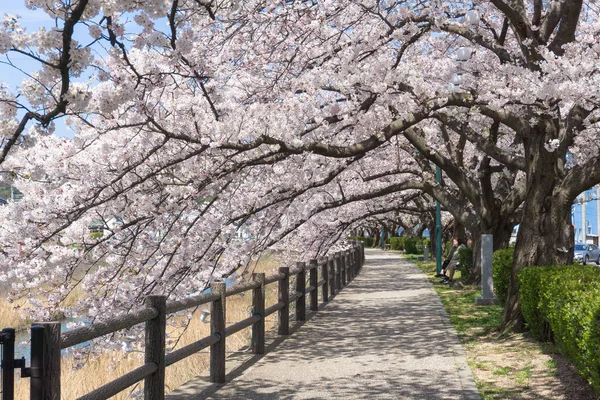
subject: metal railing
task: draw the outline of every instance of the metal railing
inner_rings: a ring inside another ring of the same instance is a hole
[[[32,400],[44,399],[59,400],[61,396],[61,350],[128,328],[140,323],[145,323],[145,359],[143,365],[81,397],[86,400],[106,399],[143,380],[144,384],[144,399],[149,400],[164,400],[165,380],[165,368],[178,362],[206,348],[210,348],[210,381],[216,383],[225,383],[226,349],[226,338],[243,329],[252,327],[251,349],[254,354],[265,354],[265,318],[278,312],[278,335],[290,335],[290,305],[295,303],[295,319],[303,322],[306,318],[306,296],[309,296],[310,311],[319,311],[318,291],[321,287],[322,302],[326,303],[358,274],[364,263],[364,246],[362,242],[354,242],[352,250],[341,252],[320,261],[312,260],[307,264],[298,262],[294,268],[280,267],[278,273],[267,277],[263,273],[253,274],[253,280],[227,288],[224,282],[212,282],[208,293],[168,302],[165,296],[147,296],[144,308],[98,323],[78,328],[61,334],[59,322],[35,323],[31,331],[31,367],[25,368],[25,359],[14,360],[14,329],[3,329],[0,341],[3,347],[2,368],[2,400],[14,400],[14,368],[21,368],[21,377],[31,377],[30,394]],[[167,354],[165,344],[167,315],[199,306],[210,303],[210,335]],[[252,316],[226,327],[226,297],[252,290]],[[278,283],[278,302],[265,309],[265,285]],[[297,276],[295,289],[290,293],[290,280],[291,276]],[[306,287],[306,274],[308,274],[309,287]]]

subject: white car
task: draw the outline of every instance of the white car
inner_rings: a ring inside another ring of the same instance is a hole
[[[574,253],[574,259],[580,262],[585,265],[590,261],[594,261],[598,265],[600,265],[600,248],[593,244],[589,244],[579,243],[575,244]]]

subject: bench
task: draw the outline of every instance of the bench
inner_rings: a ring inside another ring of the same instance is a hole
[[[390,244],[384,244],[384,251],[386,251],[390,250]]]

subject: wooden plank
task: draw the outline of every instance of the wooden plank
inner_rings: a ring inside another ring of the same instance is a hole
[[[309,278],[310,286],[314,289],[310,293],[310,307],[311,311],[318,311],[318,289],[317,291],[318,283],[318,264],[317,260],[312,259],[309,263]]]
[[[271,315],[285,307],[286,304],[282,302],[279,302],[265,309],[265,318]]]
[[[305,263],[299,261],[296,265],[296,269],[300,270],[296,278],[296,291],[303,294],[296,299],[296,311],[295,313],[296,317],[296,321],[306,321],[306,292],[305,290],[306,280]]]
[[[196,307],[205,304],[207,304],[221,297],[211,292],[194,296],[187,297],[179,300],[167,303],[166,311],[168,315],[169,314],[185,310],[189,308]]]
[[[83,396],[78,398],[78,400],[102,400],[107,399],[115,395],[151,375],[156,373],[158,369],[157,365],[153,363],[149,364],[145,364],[122,376],[106,384]]]
[[[304,290],[304,294],[311,294],[316,291],[317,287],[312,285],[307,287]]]
[[[160,295],[152,295],[147,297],[145,303],[148,307],[158,311],[158,315],[145,323],[145,364],[154,364],[158,367],[155,372],[144,379],[144,396],[145,400],[163,400],[165,389],[165,351],[166,329],[166,296]]]
[[[260,316],[254,315],[236,323],[226,327],[225,331],[226,337],[230,336],[240,331],[245,328],[249,327],[257,322],[261,319]]]
[[[225,328],[226,320],[226,295],[225,297],[226,286],[224,282],[214,282],[210,284],[211,292],[220,294],[220,299],[216,300],[212,303],[211,316],[211,335],[218,335],[221,339],[216,343],[210,346],[210,381],[213,383],[225,383],[225,366],[226,350],[225,352],[226,338]]]
[[[62,350],[114,332],[120,330],[129,328],[137,324],[145,322],[154,318],[158,315],[158,311],[153,308],[145,308],[101,322],[95,323],[88,326],[84,326],[62,334],[60,344]]]
[[[271,276],[265,278],[265,285],[266,285],[277,282],[285,278],[284,274],[280,273],[278,273]]]
[[[228,297],[237,294],[242,293],[249,290],[254,289],[260,285],[260,283],[252,281],[248,282],[247,282],[233,286],[227,289],[226,292],[226,297]]]
[[[264,354],[265,350],[265,273],[257,273],[253,275],[253,280],[259,284],[253,291],[253,315],[261,317],[254,325],[252,329],[252,350],[254,354]]]
[[[289,267],[280,267],[279,270],[280,274],[284,274],[284,278],[279,281],[279,285],[278,302],[286,304],[278,311],[279,318],[278,335],[289,335]]]
[[[216,335],[211,335],[190,344],[172,352],[166,355],[165,360],[166,366],[172,365],[216,343],[220,340],[220,337]]]
[[[44,398],[48,400],[61,400],[61,326],[60,322],[37,322],[33,325],[42,325],[44,328],[44,365],[43,376]]]

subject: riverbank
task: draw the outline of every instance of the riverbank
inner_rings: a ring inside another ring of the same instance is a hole
[[[68,357],[63,357],[61,366],[62,374],[61,389],[63,399],[77,398],[129,372],[143,364],[144,353],[134,345],[122,351],[105,351],[100,354],[82,356],[78,354]],[[175,350],[197,341],[209,335],[210,324],[201,319],[202,312],[199,308],[189,316],[170,317],[169,334],[170,351]],[[187,358],[167,368],[165,380],[167,391],[171,391],[204,371],[208,366],[208,351],[204,351]],[[227,303],[227,324],[232,324],[248,317],[251,309],[252,296],[242,294],[229,297]],[[244,330],[227,338],[227,352],[236,352],[250,345],[250,330]],[[271,275],[279,265],[278,258],[267,255],[256,264],[253,272],[264,272]],[[15,399],[29,398],[29,379],[21,379],[16,373],[15,382]],[[268,306],[277,303],[277,297],[273,287],[267,287],[266,300]],[[119,394],[114,399],[128,399],[132,393],[143,389],[141,384]],[[19,323],[26,328],[29,324],[24,319]],[[267,321],[267,329],[274,325],[275,321]],[[249,276],[249,270],[244,276]]]

